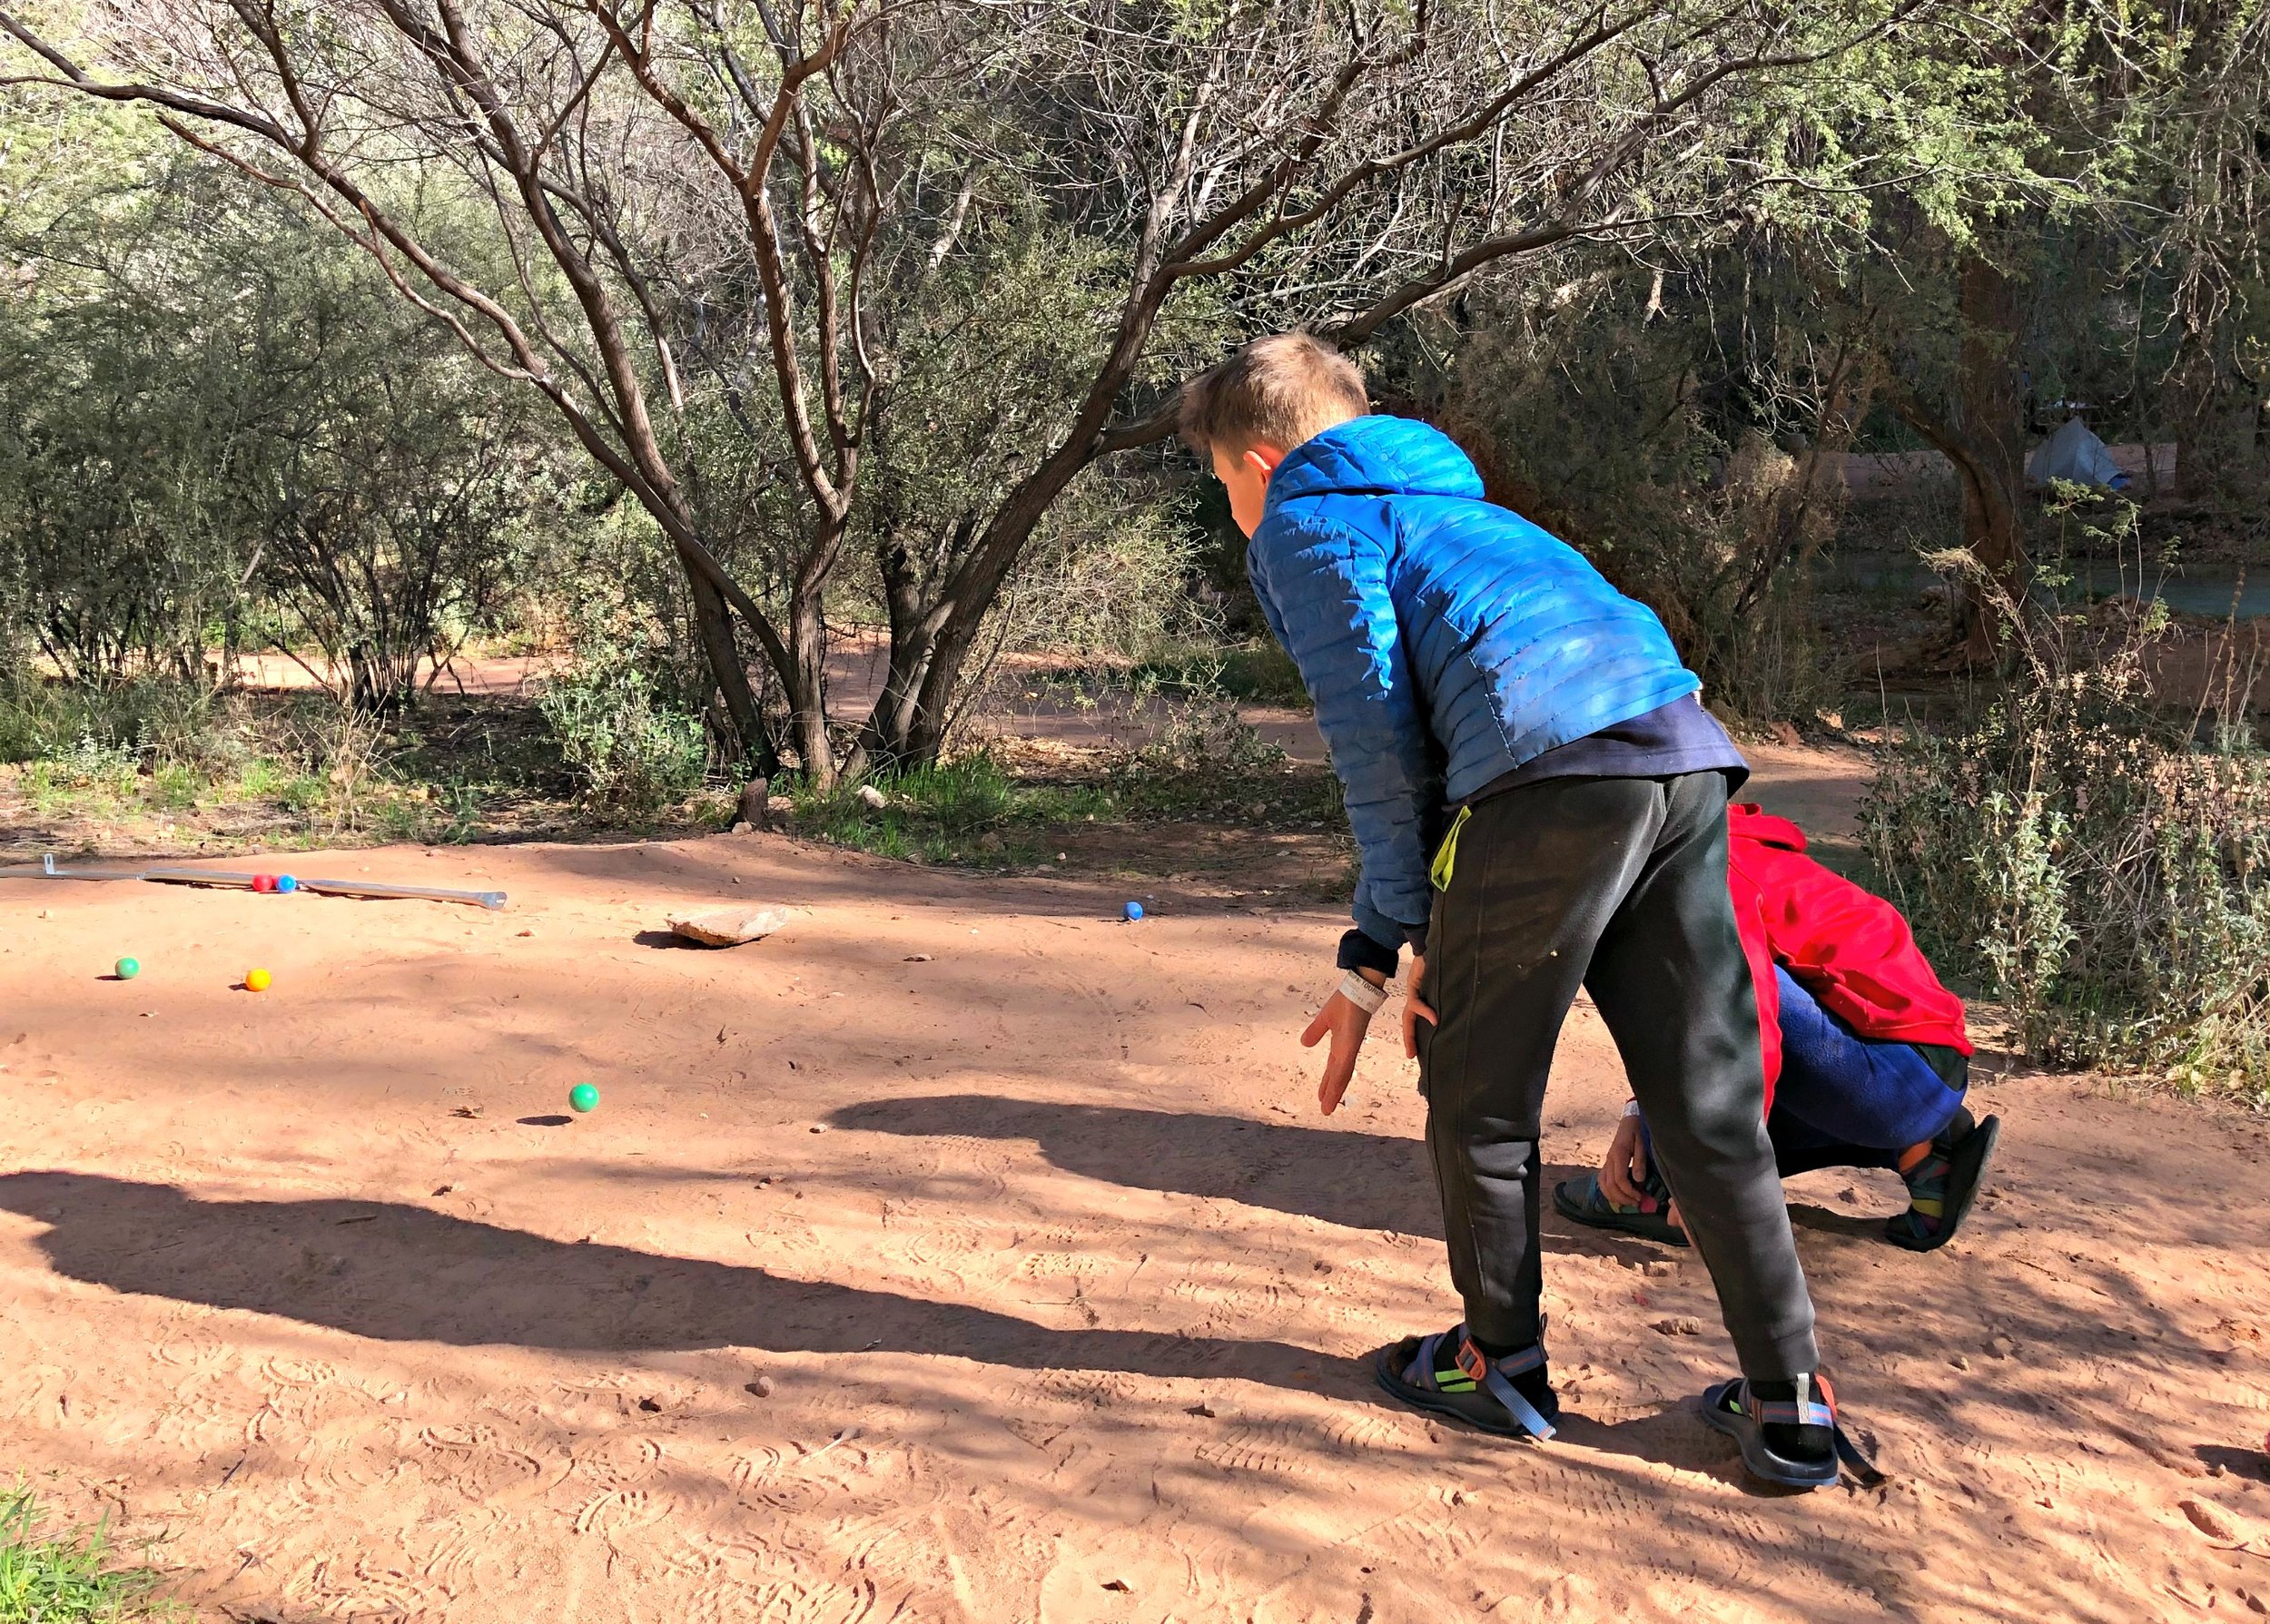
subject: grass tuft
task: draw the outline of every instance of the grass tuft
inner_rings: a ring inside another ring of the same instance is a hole
[[[919,861],[990,867],[1026,866],[1047,861],[1049,827],[1114,811],[1113,797],[1099,786],[1030,783],[1014,779],[990,753],[976,752],[939,765],[893,775],[874,785],[887,796],[883,806],[873,809],[859,797],[862,785],[845,782],[824,795],[791,790],[798,833],[883,856]]]
[[[178,1607],[157,1595],[164,1576],[146,1565],[119,1566],[104,1526],[50,1531],[33,1492],[20,1486],[0,1492],[0,1624],[110,1624],[180,1617]]]

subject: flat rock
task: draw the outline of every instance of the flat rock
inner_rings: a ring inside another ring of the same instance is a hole
[[[672,932],[686,940],[709,947],[731,947],[758,940],[780,930],[786,922],[786,914],[778,909],[720,908],[687,914],[671,914],[666,922]]]

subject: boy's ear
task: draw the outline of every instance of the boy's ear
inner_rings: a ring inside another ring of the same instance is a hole
[[[1265,442],[1257,442],[1243,452],[1240,461],[1248,472],[1257,475],[1265,485],[1287,455],[1285,450]]]

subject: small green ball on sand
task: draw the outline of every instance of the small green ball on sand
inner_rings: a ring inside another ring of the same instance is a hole
[[[573,1110],[578,1113],[587,1113],[596,1108],[599,1102],[599,1094],[596,1087],[587,1083],[577,1085],[570,1090],[569,1103]]]
[[[137,960],[132,957],[123,957],[118,960],[114,968],[116,978],[122,980],[130,980],[138,976],[141,968]]]

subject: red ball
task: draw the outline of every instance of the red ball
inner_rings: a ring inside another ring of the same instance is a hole
[[[273,876],[257,873],[252,880],[252,891],[262,893],[271,892],[275,890],[276,882]]]

